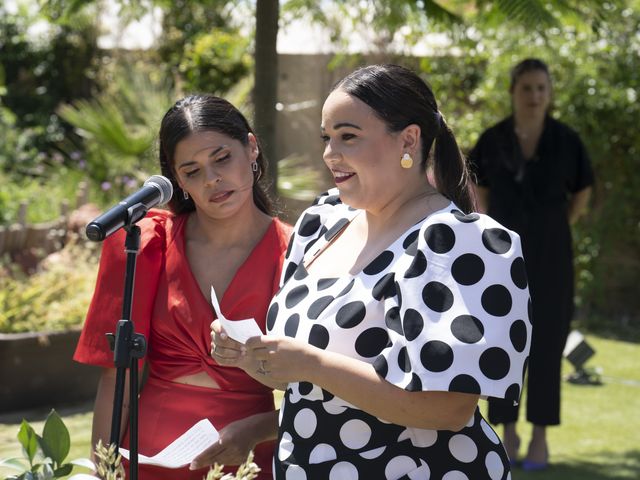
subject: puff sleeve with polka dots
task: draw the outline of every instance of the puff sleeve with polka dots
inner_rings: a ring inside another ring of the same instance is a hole
[[[452,391],[504,398],[518,402],[530,342],[529,299],[526,276],[519,237],[485,215],[473,214],[465,215],[454,207],[434,213],[405,236],[403,252],[393,273],[395,284],[395,300],[385,304],[385,320],[390,342],[374,362],[377,372],[388,381],[410,391]]]

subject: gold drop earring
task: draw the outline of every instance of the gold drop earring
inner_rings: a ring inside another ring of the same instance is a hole
[[[402,168],[406,169],[410,169],[413,165],[413,159],[409,153],[404,153],[404,154],[401,159],[400,163]]]

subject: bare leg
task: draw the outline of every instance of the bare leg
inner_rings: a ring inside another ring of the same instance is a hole
[[[546,437],[546,426],[538,425],[534,425],[533,428],[531,441],[529,445],[526,460],[530,462],[541,464],[547,463],[548,459],[548,449]]]
[[[516,428],[516,422],[504,423],[503,438],[503,442],[507,455],[513,464],[517,459],[519,446],[520,446],[520,439],[517,433]]]

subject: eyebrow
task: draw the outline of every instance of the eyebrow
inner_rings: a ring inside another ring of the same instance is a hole
[[[362,130],[362,128],[357,125],[350,123],[346,122],[342,122],[333,125],[333,129],[336,130],[344,127],[348,127],[355,128],[355,129]],[[320,126],[321,130],[325,130],[324,124]]]
[[[218,153],[223,149],[227,147],[227,145],[221,145],[213,150],[208,156],[208,158],[210,158],[214,156]],[[181,168],[187,166],[189,166],[196,163],[195,161],[191,160],[180,164],[177,168]]]
[[[227,147],[227,145],[222,145],[218,147],[211,152],[208,157],[210,158],[215,155],[223,149]]]

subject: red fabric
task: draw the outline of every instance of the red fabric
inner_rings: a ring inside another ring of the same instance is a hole
[[[156,453],[199,420],[208,416],[216,428],[221,429],[228,423],[244,416],[273,409],[272,391],[236,368],[219,366],[210,356],[210,324],[214,318],[210,300],[204,297],[190,269],[185,252],[184,230],[187,215],[176,216],[164,211],[152,211],[138,224],[141,228],[141,245],[137,260],[132,317],[136,332],[144,334],[148,344],[146,362],[149,368],[149,379],[140,398],[139,452],[149,456]],[[278,288],[282,263],[292,228],[275,218],[265,235],[238,270],[219,302],[226,318],[239,320],[253,317],[264,332],[267,307]],[[104,367],[113,367],[113,355],[105,339],[105,333],[114,332],[116,323],[121,317],[122,293],[126,257],[124,251],[124,232],[120,231],[107,239],[103,246],[96,288],[74,357],[76,361]],[[204,371],[221,386],[219,390],[195,387],[171,382],[175,378],[200,372]],[[175,470],[153,469],[145,474],[140,466],[141,479],[171,478],[176,479],[202,478],[185,469]],[[271,452],[262,456],[261,468],[270,475],[259,478],[270,478],[271,463]],[[194,392],[200,388],[200,396]]]
[[[122,317],[122,303],[126,257],[124,250],[125,230],[120,230],[104,241],[96,285],[85,323],[74,357],[79,362],[106,367],[113,367],[113,354],[109,349],[105,333],[115,333],[116,322]],[[147,217],[138,222],[141,228],[140,249],[136,264],[136,275],[134,285],[134,299],[131,316],[134,323],[136,332],[144,334],[148,338],[158,280],[164,264],[165,242],[165,223],[170,220],[169,212],[152,210]]]
[[[229,423],[256,413],[274,410],[273,395],[254,394],[234,392],[173,383],[151,377],[145,384],[140,397],[139,427],[138,436],[139,453],[149,456],[153,456],[203,418],[208,418],[219,430]],[[187,468],[171,469],[139,464],[138,477],[142,480],[202,480],[209,468],[191,471]],[[260,466],[262,470],[258,478],[262,480],[272,479],[272,458],[275,445],[275,441],[258,444],[254,450],[254,462]],[[127,431],[122,443],[122,447],[129,448],[129,432]],[[224,471],[231,473],[237,471],[237,466],[226,466]],[[124,465],[128,475],[129,464],[125,461]]]

